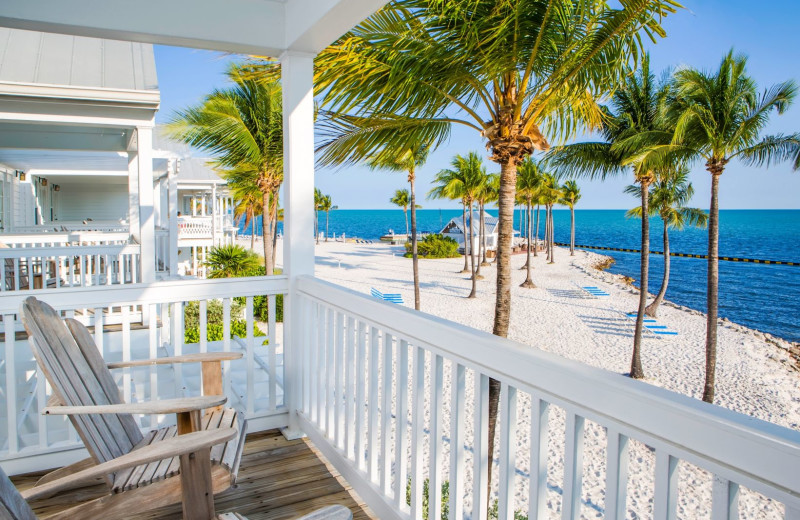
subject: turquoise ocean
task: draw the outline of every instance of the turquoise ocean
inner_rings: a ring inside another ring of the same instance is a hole
[[[720,316],[749,327],[800,343],[800,267],[724,262],[720,263]],[[800,210],[721,210],[720,215],[720,256],[742,257],[784,261],[800,262]],[[640,245],[641,224],[638,220],[625,218],[625,210],[576,210],[576,243],[595,246],[638,249]],[[329,233],[376,240],[390,229],[405,234],[405,222],[402,210],[335,210],[330,212]],[[670,283],[666,298],[674,302],[701,311],[706,309],[706,260],[672,257]],[[707,253],[707,230],[687,229],[682,231],[670,230],[670,247],[673,252],[703,254]],[[450,219],[461,215],[460,210],[420,209],[418,213],[418,228],[420,232],[438,232]],[[616,261],[608,271],[639,279],[639,254],[598,250]],[[568,210],[554,210],[556,242],[569,242],[569,217]],[[663,274],[663,255],[652,255],[650,261],[650,292],[657,293]],[[662,250],[662,222],[654,217],[651,221],[651,250]],[[520,230],[520,212],[515,212],[515,229]],[[325,230],[325,215],[320,213],[321,231]],[[569,261],[566,256],[559,261]]]

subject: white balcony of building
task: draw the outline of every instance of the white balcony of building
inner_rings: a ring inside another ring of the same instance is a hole
[[[514,520],[517,508],[530,519],[595,517],[624,518],[629,500],[650,500],[653,518],[677,518],[679,503],[711,496],[711,518],[800,518],[800,433],[636,381],[324,282],[314,276],[314,140],[313,59],[315,54],[383,4],[386,0],[273,1],[229,0],[224,10],[209,0],[191,2],[140,0],[135,7],[121,0],[87,4],[73,0],[7,0],[0,5],[0,26],[91,37],[177,45],[281,57],[285,137],[285,219],[283,275],[211,280],[159,280],[157,274],[166,266],[174,270],[182,220],[199,234],[218,228],[207,222],[209,199],[186,191],[191,210],[180,216],[177,178],[153,174],[152,123],[158,100],[154,94],[141,94],[139,104],[114,108],[124,121],[103,132],[80,111],[92,110],[78,101],[63,107],[56,98],[47,101],[66,126],[79,133],[69,147],[125,154],[129,182],[139,183],[126,193],[139,197],[127,223],[132,240],[119,251],[98,252],[76,272],[72,244],[35,252],[22,285],[21,261],[11,254],[13,281],[4,273],[0,354],[0,465],[13,476],[66,465],[87,457],[82,441],[67,419],[41,414],[52,392],[33,356],[18,312],[25,297],[35,296],[86,325],[107,363],[216,351],[240,351],[244,357],[224,365],[223,387],[230,404],[247,415],[250,440],[241,471],[253,478],[217,501],[228,509],[265,518],[291,518],[293,504],[338,500],[382,519],[415,520],[423,518],[424,488],[431,519],[440,519],[446,503],[449,518],[483,519],[495,499],[499,519]],[[114,377],[126,402],[198,395],[200,369],[147,366],[117,370]],[[3,122],[2,137],[15,135],[11,149],[49,150],[42,132],[55,132],[52,122],[30,121],[32,110],[0,75],[0,113],[14,116]],[[298,444],[275,448],[263,433],[278,428],[313,449],[329,467],[315,466],[325,477],[309,477],[303,461],[280,463]],[[492,493],[488,495],[488,396],[490,379],[501,386]],[[137,261],[133,283],[115,283],[113,261],[131,244]],[[602,503],[586,502],[584,484],[588,479],[601,488]],[[136,416],[140,427],[169,424],[170,416]],[[86,247],[107,247],[82,244],[84,230],[52,231]],[[172,184],[165,203],[157,201],[155,184]],[[50,242],[41,240],[5,250],[23,252]],[[633,477],[647,484],[632,495],[628,490]],[[174,518],[175,509],[153,515]],[[47,290],[53,278],[60,290]],[[79,501],[75,493],[60,502]]]

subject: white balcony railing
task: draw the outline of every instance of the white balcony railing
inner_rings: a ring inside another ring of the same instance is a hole
[[[0,234],[0,244],[10,248],[74,246],[103,245],[117,245],[130,243],[130,236],[128,232],[112,232],[77,231],[71,232],[27,233]]]
[[[136,245],[102,245],[100,246],[0,248],[0,261],[2,265],[0,272],[0,292],[40,289],[57,289],[80,286],[131,284],[140,281],[140,247]]]
[[[68,316],[78,319],[90,328],[98,348],[107,362],[132,360],[213,351],[243,351],[242,360],[226,362],[224,368],[224,387],[230,404],[246,413],[249,432],[288,425],[284,400],[283,347],[282,324],[277,323],[278,296],[287,293],[286,277],[232,279],[172,281],[112,287],[85,287],[47,293],[22,291],[7,294],[0,299],[3,337],[0,346],[0,459],[8,473],[27,472],[60,466],[86,456],[79,439],[69,423],[65,419],[39,414],[49,398],[50,389],[34,360],[18,315],[18,309],[24,298],[33,294]],[[113,371],[126,402],[198,395],[200,391],[200,365],[176,366],[162,365]],[[268,306],[266,321],[269,333],[258,336],[254,315],[265,302]],[[141,416],[137,419],[143,428],[167,424],[171,416]]]
[[[300,278],[294,307],[304,332],[297,362],[301,372],[291,380],[301,428],[381,519],[422,519],[424,480],[429,479],[429,519],[442,518],[442,484],[448,482],[448,519],[486,519],[488,399],[490,377],[501,384],[500,408],[494,455],[498,519],[513,520],[516,512],[530,519],[596,517],[619,520],[628,516],[662,519],[708,517],[707,502],[711,497],[711,518],[800,518],[800,433],[491,335],[364,296],[312,278]],[[410,488],[410,508],[406,504],[407,484]]]
[[[17,234],[28,233],[61,233],[90,232],[113,233],[129,233],[130,230],[128,224],[124,224],[116,221],[89,221],[85,222],[79,221],[55,221],[49,223],[31,226],[13,226],[13,232]]]
[[[212,226],[213,222],[211,216],[182,216],[178,218],[178,239],[212,239]]]

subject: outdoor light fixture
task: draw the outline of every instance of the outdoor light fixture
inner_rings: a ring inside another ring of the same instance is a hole
[[[43,186],[47,186],[47,179],[42,178],[41,181],[41,185]]]
[[[20,175],[19,176],[20,181],[25,181],[26,179],[26,173],[23,171],[18,171],[16,172]]]
[[[60,186],[58,185],[54,185],[54,191],[59,192],[60,190]]]

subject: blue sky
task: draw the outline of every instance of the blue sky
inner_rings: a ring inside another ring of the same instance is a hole
[[[707,69],[715,69],[723,55],[731,48],[749,55],[748,70],[762,88],[786,80],[800,81],[800,34],[795,23],[800,16],[800,3],[796,0],[767,0],[759,2],[755,8],[752,0],[685,0],[684,5],[688,8],[666,19],[667,38],[650,47],[653,71],[684,65]],[[224,69],[235,57],[211,52],[172,47],[156,46],[156,58],[162,102],[156,121],[165,122],[175,110],[197,103],[214,88],[225,86]],[[731,162],[720,180],[720,205],[722,209],[773,208],[800,209],[800,172],[794,172],[785,164],[766,169],[748,168]],[[405,174],[372,172],[364,168],[349,167],[335,171],[327,169],[316,170],[316,185],[342,209],[367,209],[390,208],[388,200],[396,189],[407,187]],[[470,128],[454,128],[450,141],[437,150],[418,174],[418,194],[427,193],[435,173],[448,166],[452,156],[475,150],[485,155],[485,147],[479,135]],[[621,192],[630,181],[625,177],[602,182],[579,180],[583,195],[579,207],[597,209],[630,208],[636,201]],[[784,115],[774,117],[767,131],[771,133],[800,131],[800,98]],[[691,172],[695,191],[694,205],[707,209],[710,191],[710,176],[698,162]],[[421,200],[424,208],[457,207],[453,202]],[[488,171],[499,171],[498,165],[487,160]]]

